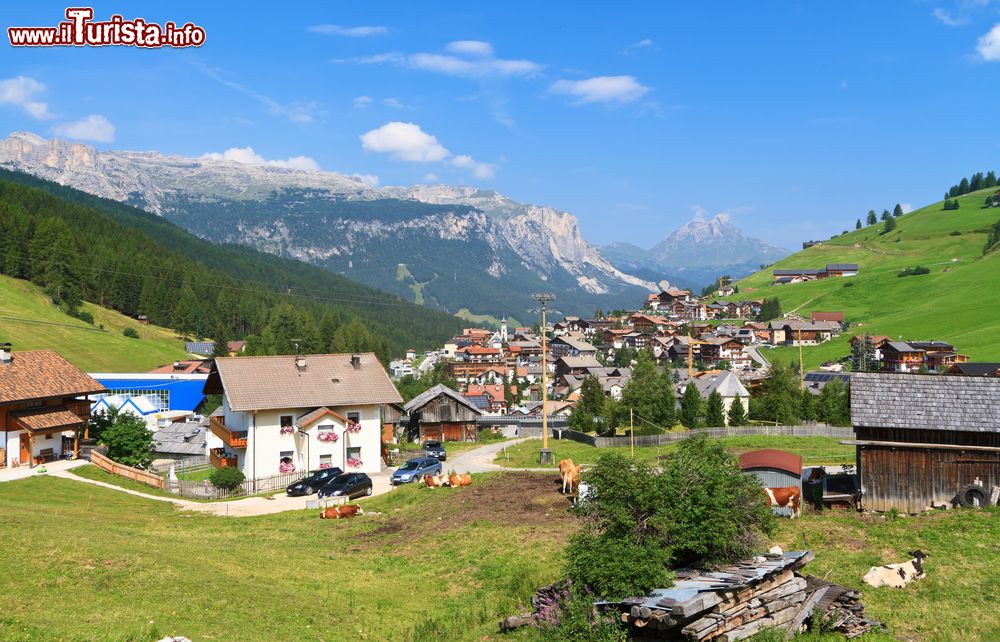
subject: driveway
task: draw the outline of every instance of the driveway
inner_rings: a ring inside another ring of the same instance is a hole
[[[79,459],[77,460],[59,460],[47,463],[41,466],[37,466],[33,468],[26,466],[21,466],[14,468],[6,468],[0,469],[0,482],[7,482],[26,478],[42,474],[53,474],[57,473],[88,464],[87,460]],[[44,469],[47,473],[39,473],[39,469]]]
[[[751,344],[747,348],[747,352],[752,359],[761,366],[762,370],[769,367],[769,361],[765,358],[761,352],[759,345]]]
[[[315,496],[305,497],[288,497],[282,492],[271,495],[252,497],[238,500],[219,502],[198,502],[184,499],[160,496],[139,492],[103,482],[84,478],[64,471],[52,473],[52,476],[95,485],[151,500],[172,503],[180,509],[226,517],[238,517],[264,515],[296,510],[308,509],[307,502],[316,500]],[[388,471],[371,475],[373,482],[373,497],[391,491]]]
[[[460,473],[468,472],[472,473],[495,472],[500,470],[523,472],[553,472],[553,468],[506,468],[493,463],[494,458],[505,448],[529,440],[542,441],[538,438],[521,438],[483,446],[455,456],[446,462],[448,468]]]

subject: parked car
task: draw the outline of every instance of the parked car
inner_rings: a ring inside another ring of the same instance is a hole
[[[431,457],[443,462],[447,460],[447,455],[443,442],[436,440],[429,440],[424,443],[424,449],[428,457]]]
[[[391,484],[396,485],[416,481],[420,479],[425,475],[430,475],[441,474],[443,470],[440,461],[432,457],[411,459],[397,469],[391,476]]]
[[[319,490],[318,496],[321,500],[327,497],[337,497],[344,496],[350,499],[363,496],[370,496],[373,491],[373,483],[371,478],[365,473],[342,473],[331,480]]]
[[[338,467],[331,467],[318,470],[312,472],[304,478],[290,485],[286,489],[287,496],[296,496],[311,495],[317,492],[330,481],[337,476],[342,474],[343,470]]]

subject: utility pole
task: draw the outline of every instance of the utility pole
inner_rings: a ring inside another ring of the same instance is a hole
[[[631,458],[634,459],[634,448],[635,444],[634,439],[634,416],[633,418],[634,409],[630,408],[630,424],[631,454]]]
[[[545,293],[532,294],[532,298],[540,303],[541,317],[542,352],[542,384],[541,388],[542,404],[542,435],[543,441],[539,457],[539,463],[545,465],[552,464],[551,451],[548,447],[547,406],[547,367],[546,304],[556,298],[553,294]]]
[[[798,330],[799,358],[800,382],[800,389],[804,389],[804,377],[803,354],[803,348],[801,334],[801,326]]]

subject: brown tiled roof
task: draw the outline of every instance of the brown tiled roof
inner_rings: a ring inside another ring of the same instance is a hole
[[[172,364],[167,364],[147,372],[151,374],[206,374],[210,371],[211,365],[211,360],[183,360],[176,362],[179,365],[176,367]]]
[[[14,413],[11,415],[15,423],[21,427],[33,433],[51,431],[55,429],[68,429],[83,425],[82,419],[62,406],[52,406]]]
[[[299,426],[306,427],[312,424],[328,414],[346,424],[349,420],[342,415],[324,406],[303,415],[299,417],[297,422]]]
[[[105,387],[55,352],[47,350],[14,352],[10,364],[0,364],[0,405],[13,402],[64,396],[76,396],[106,392]]]
[[[210,392],[223,388],[232,410],[236,411],[369,404],[402,403],[402,399],[385,370],[373,353],[361,353],[360,368],[356,369],[351,364],[351,354],[305,355],[305,368],[296,368],[294,355],[268,356],[247,356],[216,359],[214,367],[206,382],[205,391]]]

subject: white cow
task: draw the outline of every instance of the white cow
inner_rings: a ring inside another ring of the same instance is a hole
[[[913,558],[904,563],[886,565],[872,568],[863,577],[864,582],[874,587],[888,586],[895,588],[902,588],[915,579],[922,579],[925,575],[922,565],[922,561],[927,556],[922,551],[918,550],[909,553]]]

